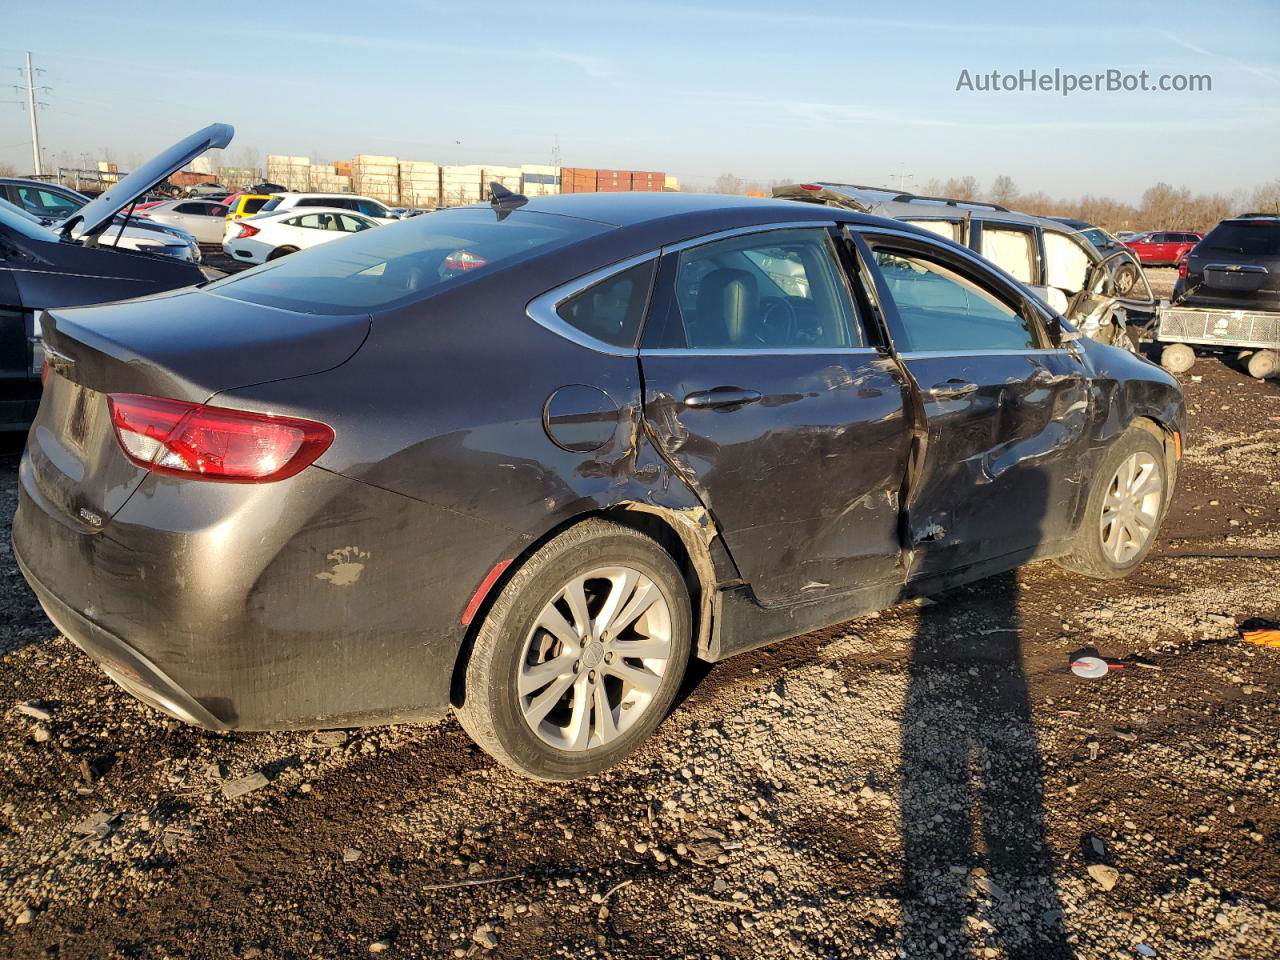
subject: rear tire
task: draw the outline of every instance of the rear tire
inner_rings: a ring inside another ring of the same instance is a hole
[[[660,723],[673,703],[689,659],[692,633],[691,605],[684,578],[669,554],[650,537],[614,522],[590,518],[555,537],[528,559],[502,590],[479,629],[465,670],[464,699],[456,714],[471,738],[500,763],[526,776],[544,780],[566,780],[596,775],[630,755]]]
[[[283,246],[273,250],[266,258],[267,261],[275,260],[293,253],[298,252],[298,248],[291,246]]]
[[[1163,368],[1172,373],[1184,373],[1192,368],[1196,359],[1195,352],[1191,346],[1181,343],[1167,345],[1161,352],[1160,363]]]
[[[1154,544],[1171,494],[1172,484],[1162,443],[1151,430],[1134,423],[1112,444],[1100,461],[1070,554],[1057,560],[1060,565],[1074,572],[1098,579],[1118,579],[1128,576],[1143,560]]]
[[[1247,368],[1250,375],[1260,380],[1276,376],[1280,369],[1280,355],[1271,350],[1260,350],[1252,355],[1248,361]]]

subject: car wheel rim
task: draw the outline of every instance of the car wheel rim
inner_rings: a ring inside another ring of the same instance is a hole
[[[1103,549],[1110,560],[1117,565],[1126,564],[1141,552],[1153,535],[1157,526],[1162,494],[1162,480],[1156,458],[1145,452],[1136,452],[1124,460],[1109,483],[1103,503],[1100,520],[1100,532]]]
[[[517,670],[517,689],[521,711],[527,725],[541,741],[560,750],[583,751],[606,745],[629,730],[647,712],[659,690],[671,656],[671,610],[665,595],[651,579],[630,566],[600,567],[569,580],[542,609],[526,637]]]

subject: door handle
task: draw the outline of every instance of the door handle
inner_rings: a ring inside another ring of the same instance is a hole
[[[970,395],[978,391],[978,387],[976,383],[961,380],[957,378],[952,378],[933,386],[928,391],[932,398],[947,399]]]
[[[690,393],[685,398],[684,402],[687,407],[698,409],[725,408],[738,406],[762,400],[762,394],[758,391],[730,386],[719,386],[709,390]]]

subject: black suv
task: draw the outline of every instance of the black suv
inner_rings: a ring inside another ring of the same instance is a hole
[[[1280,310],[1280,214],[1246,214],[1221,222],[1190,251],[1180,269],[1173,295],[1173,302],[1209,308],[1264,310]]]

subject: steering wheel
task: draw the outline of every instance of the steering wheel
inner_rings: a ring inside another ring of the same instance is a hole
[[[755,337],[762,345],[777,346],[794,342],[798,317],[795,308],[788,298],[768,297],[762,300],[762,310]]]

